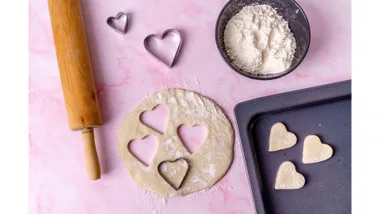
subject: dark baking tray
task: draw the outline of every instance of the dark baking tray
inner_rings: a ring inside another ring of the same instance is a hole
[[[342,82],[285,93],[244,102],[237,105],[234,110],[243,152],[252,195],[255,203],[256,213],[261,214],[346,214],[351,213],[351,80]],[[330,159],[316,164],[302,164],[302,150],[304,137],[311,134],[317,134],[323,142],[333,146],[334,154]],[[304,187],[298,190],[274,190],[274,184],[276,175],[279,165],[286,160],[292,161],[295,165],[297,170],[305,176],[306,182]],[[285,150],[274,152],[268,152],[268,143],[270,128],[275,122],[283,122],[289,130],[297,135],[298,143],[293,147]]]

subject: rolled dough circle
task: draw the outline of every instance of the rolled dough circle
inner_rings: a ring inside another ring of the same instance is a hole
[[[229,168],[233,159],[234,132],[231,123],[220,107],[219,107],[211,100],[194,92],[181,89],[169,89],[164,91],[154,93],[140,104],[124,118],[118,131],[118,148],[132,178],[136,183],[145,189],[159,194],[163,196],[185,195],[208,188],[215,184],[218,180],[222,178]],[[164,161],[173,161],[181,157],[186,160],[190,166],[181,186],[178,190],[174,189],[169,183],[165,181],[158,171],[158,165]],[[137,159],[128,149],[128,144],[135,139],[141,139],[149,135],[157,136],[158,142],[157,151],[152,160],[149,166],[146,166]],[[190,154],[181,142],[177,132],[178,127],[183,124],[191,126],[202,125],[207,128],[207,136],[205,140],[195,152]],[[140,122],[140,116],[144,111],[151,110],[159,104],[167,105],[169,113],[168,123],[164,135]]]

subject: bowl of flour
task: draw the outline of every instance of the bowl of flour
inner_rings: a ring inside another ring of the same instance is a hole
[[[227,64],[236,72],[250,78],[263,80],[279,78],[293,71],[303,60],[307,53],[310,43],[310,26],[307,18],[301,7],[293,0],[230,0],[224,7],[220,13],[216,25],[215,33],[217,46],[222,57]]]

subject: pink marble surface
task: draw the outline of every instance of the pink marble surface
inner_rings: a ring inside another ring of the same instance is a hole
[[[102,179],[91,183],[86,174],[80,133],[69,131],[60,83],[46,0],[30,0],[29,13],[29,51],[30,55],[29,100],[29,145],[30,153],[29,190],[30,214],[62,214],[73,213],[77,214],[134,213],[203,213],[234,214],[251,213],[254,206],[249,194],[247,178],[238,139],[235,144],[235,157],[232,167],[224,178],[208,191],[197,193],[184,197],[176,197],[165,200],[143,190],[132,181],[117,151],[117,129],[124,116],[135,107],[147,95],[158,90],[175,87],[184,88],[200,92],[218,102],[233,120],[233,108],[236,103],[254,98],[307,87],[351,79],[350,57],[351,53],[351,8],[349,0],[298,0],[308,16],[312,31],[312,38],[310,50],[303,63],[291,74],[279,79],[270,81],[256,81],[238,75],[226,66],[217,51],[214,39],[214,26],[219,12],[227,0],[196,1],[192,0],[169,0],[165,1],[151,0],[110,1],[102,0],[82,0],[82,5],[98,94],[104,122],[103,126],[95,131],[103,175]],[[177,66],[169,70],[152,59],[144,49],[142,42],[145,36],[151,33],[159,33],[168,28],[179,28],[183,32],[185,41]],[[129,32],[124,36],[120,35],[111,30],[105,23],[107,17],[115,15],[122,10],[131,13]]]

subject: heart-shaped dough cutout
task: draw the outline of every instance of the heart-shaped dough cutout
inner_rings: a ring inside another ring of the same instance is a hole
[[[145,111],[141,114],[140,119],[141,123],[142,123],[147,126],[162,134],[164,134],[166,130],[168,124],[169,112],[167,106],[163,105],[157,105],[150,111]]]
[[[159,173],[167,183],[175,189],[177,190],[180,188],[183,181],[186,176],[189,169],[189,165],[187,161],[185,159],[181,158],[173,161],[165,161],[161,162],[158,166],[158,171]]]
[[[305,179],[303,175],[297,172],[295,166],[292,162],[288,161],[284,161],[280,166],[277,173],[275,185],[275,189],[279,190],[282,189],[299,189],[303,187],[305,183]]]
[[[201,125],[190,126],[183,124],[178,127],[177,133],[181,141],[190,154],[193,154],[200,146],[203,143],[207,136],[207,128]]]
[[[297,143],[297,138],[295,134],[287,131],[286,126],[282,123],[278,122],[272,126],[270,133],[269,142],[269,150],[270,152],[282,150],[289,148],[293,146]]]
[[[158,143],[157,137],[151,135],[149,135],[140,140],[133,139],[128,145],[128,147],[129,151],[133,154],[133,156],[146,166],[150,165],[153,158],[157,151],[158,147]]]
[[[308,164],[321,162],[326,160],[333,156],[333,150],[331,146],[327,144],[323,144],[318,136],[314,135],[310,135],[305,138],[304,142],[303,151],[303,155],[302,159],[303,163]]]

